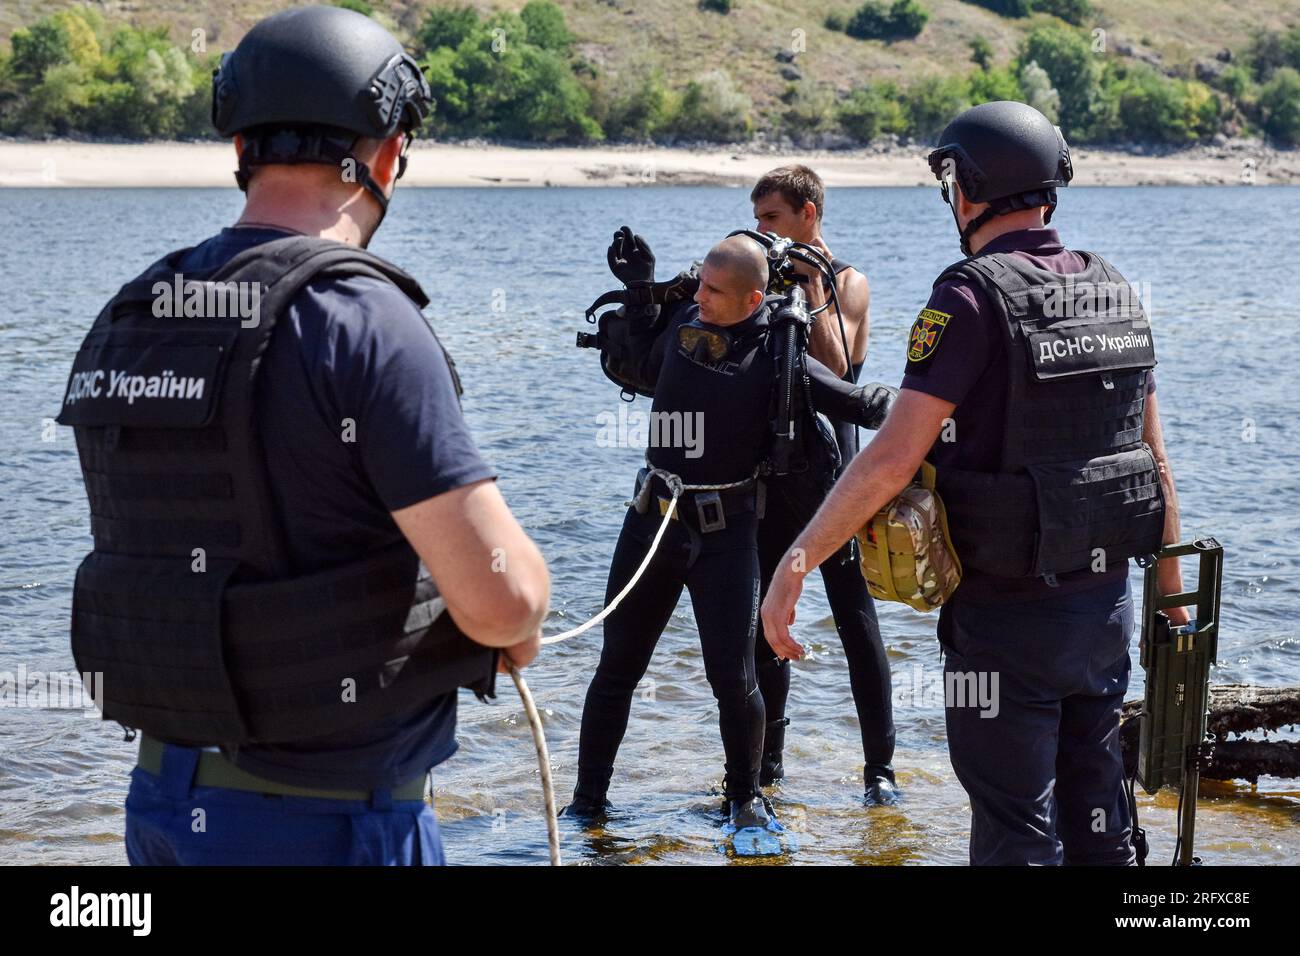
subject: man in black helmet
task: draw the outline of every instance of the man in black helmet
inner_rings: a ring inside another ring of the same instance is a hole
[[[464,425],[454,367],[419,311],[428,299],[411,276],[364,250],[383,217],[411,137],[432,104],[421,72],[390,35],[366,16],[331,7],[300,7],[255,25],[214,75],[214,123],[236,145],[246,205],[239,222],[196,246],[170,254],[123,287],[98,318],[75,361],[60,420],[75,429],[90,505],[94,549],[77,572],[72,623],[73,655],[89,670],[103,672],[104,715],[140,732],[140,752],[126,804],[126,850],[133,864],[437,864],[443,859],[436,821],[424,798],[428,770],[453,754],[458,686],[492,694],[494,670],[526,665],[535,655],[550,584],[540,554],[513,518]]]
[[[1149,323],[1128,282],[1099,255],[1068,251],[1048,223],[1072,170],[1066,142],[1046,117],[1022,103],[996,102],[969,109],[947,126],[930,158],[968,257],[945,270],[912,328],[901,393],[881,431],[848,470],[782,562],[762,609],[765,631],[777,654],[798,659],[803,651],[789,634],[804,572],[824,560],[911,480],[924,459],[932,462],[964,579],[939,614],[950,756],[972,805],[970,859],[973,864],[1131,864],[1134,857],[1118,739],[1120,709],[1128,682],[1133,614],[1126,561],[1179,539],[1175,485],[1164,450],[1151,370],[1155,363]],[[1159,567],[1161,593],[1182,592],[1179,568],[1174,560]],[[1187,621],[1185,608],[1169,612],[1175,624]]]

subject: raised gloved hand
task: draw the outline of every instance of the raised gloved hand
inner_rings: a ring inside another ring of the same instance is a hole
[[[655,258],[648,245],[641,236],[633,234],[629,226],[624,225],[615,234],[607,252],[607,258],[610,269],[614,276],[629,287],[648,284],[654,280]]]
[[[870,383],[855,389],[854,394],[858,404],[859,414],[856,424],[869,429],[878,429],[884,422],[891,406],[898,394],[897,388],[879,383]]]

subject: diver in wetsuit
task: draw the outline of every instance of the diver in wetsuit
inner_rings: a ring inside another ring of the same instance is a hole
[[[830,300],[828,312],[811,329],[808,353],[839,375],[851,370],[850,381],[856,382],[865,362],[869,324],[870,291],[866,277],[847,263],[832,257],[820,233],[825,206],[825,187],[815,171],[803,165],[787,165],[771,170],[758,180],[750,195],[757,228],[812,245],[827,255],[836,277],[833,291],[829,279],[801,265],[810,310]],[[820,567],[828,603],[845,653],[864,752],[864,792],[869,805],[890,805],[898,800],[892,763],[895,745],[890,670],[873,601],[860,571],[856,542],[852,539]],[[759,553],[764,595],[783,555],[826,497],[837,475],[833,470],[811,470],[775,478],[768,483],[766,513],[759,530]],[[777,657],[763,636],[761,621],[756,648],[759,683],[767,718],[760,782],[764,787],[784,777],[783,751],[787,725],[786,706],[792,674],[789,662]],[[834,422],[841,473],[858,450],[857,428],[851,421]]]
[[[567,814],[584,818],[604,811],[616,753],[626,729],[632,697],[684,587],[691,593],[707,676],[718,704],[726,768],[724,788],[730,821],[735,827],[766,826],[770,815],[759,790],[759,763],[764,733],[764,706],[757,687],[754,652],[759,594],[757,535],[762,486],[755,479],[774,445],[769,416],[777,381],[777,336],[771,334],[773,301],[766,296],[767,260],[759,245],[745,237],[731,237],[715,246],[703,262],[693,303],[684,297],[662,307],[651,300],[654,258],[645,243],[625,226],[615,237],[608,254],[612,271],[627,287],[623,340],[616,346],[605,338],[603,361],[617,348],[621,383],[653,396],[652,433],[660,439],[694,434],[701,442],[651,440],[633,507],[627,513],[610,568],[605,604],[621,592],[641,564],[672,500],[672,476],[689,486],[727,486],[682,493],[666,532],[643,577],[605,622],[603,652],[586,697],[581,726],[578,779]],[[882,421],[891,394],[884,386],[852,387],[814,360],[807,360],[808,391],[820,412],[874,428]],[[809,409],[797,431],[819,447],[807,451],[835,460],[832,436],[817,427]]]

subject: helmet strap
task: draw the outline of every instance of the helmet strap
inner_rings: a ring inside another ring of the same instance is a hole
[[[971,240],[973,236],[981,227],[994,218],[1008,211],[991,206],[970,221],[964,229],[960,229],[960,241],[962,252],[967,256],[973,255],[971,248]],[[956,209],[954,205],[954,219],[956,219]]]
[[[957,206],[948,184],[944,182],[942,190],[942,195],[945,202],[949,205],[960,239],[960,247],[964,255],[969,256],[973,255],[971,250],[970,241],[975,232],[990,220],[1003,212],[1008,211],[992,203],[989,208],[973,219],[963,228],[959,220]]]
[[[249,136],[239,157],[239,165],[234,177],[240,190],[246,192],[254,168],[264,165],[281,164],[286,165],[317,164],[343,168],[350,163],[357,182],[371,194],[379,204],[380,216],[376,226],[384,220],[390,201],[373,177],[368,165],[357,158],[353,151],[358,139],[317,130],[282,129],[265,131]]]
[[[974,218],[963,229],[960,224],[955,203],[951,200],[948,190],[944,190],[945,201],[949,203],[960,237],[961,251],[968,257],[973,255],[970,243],[973,236],[980,228],[995,217],[1023,209],[1028,209],[1046,205],[1047,209],[1044,219],[1044,225],[1050,222],[1056,206],[1056,192],[1054,188],[1043,191],[1033,192],[992,201],[986,210]]]

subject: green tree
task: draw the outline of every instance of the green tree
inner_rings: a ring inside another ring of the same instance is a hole
[[[1034,61],[1030,61],[1021,69],[1019,80],[1024,102],[1038,110],[1054,123],[1059,123],[1060,103],[1059,94],[1052,85],[1049,75]]]
[[[567,49],[572,40],[558,8],[548,2],[529,3],[519,15],[501,12],[483,21],[469,8],[431,10],[421,27],[422,43],[429,45],[422,59],[437,105],[428,129],[438,135],[500,137],[544,142],[597,140],[604,134],[591,112],[591,93],[576,77]],[[459,36],[461,41],[452,49],[449,42]]]
[[[889,37],[889,15],[884,5],[874,0],[867,0],[851,15],[845,26],[846,35],[859,39],[873,39],[884,40]]]
[[[549,0],[531,0],[520,10],[520,18],[526,27],[528,42],[543,49],[566,55],[570,54],[574,39],[567,27],[563,11]]]
[[[1020,83],[1014,71],[1008,68],[994,68],[985,70],[977,70],[969,78],[969,98],[972,105],[993,101],[1010,100],[1022,100],[1023,96]]]
[[[988,41],[982,36],[976,36],[969,43],[971,51],[971,60],[983,70],[988,70],[992,64],[993,50]]]
[[[929,12],[915,0],[894,0],[889,11],[889,20],[892,38],[913,38],[919,35],[922,31],[929,18]]]
[[[1259,90],[1259,108],[1262,118],[1264,131],[1279,141],[1291,145],[1300,145],[1300,71],[1288,66],[1277,68],[1271,79]]]
[[[1234,101],[1243,101],[1251,98],[1254,86],[1249,69],[1238,63],[1234,63],[1223,69],[1212,81],[1214,86],[1225,93]]]
[[[930,77],[913,84],[906,92],[904,97],[909,118],[909,132],[918,139],[931,140],[958,114],[972,105],[966,81],[959,77],[947,76],[943,77]]]
[[[748,96],[738,89],[727,72],[720,68],[689,82],[682,94],[681,105],[673,125],[673,132],[687,138],[720,142],[731,142],[747,139],[753,131],[752,104]]]
[[[1189,143],[1209,136],[1217,129],[1221,102],[1203,83],[1168,78],[1145,64],[1132,64],[1113,78],[1108,77],[1108,86],[1117,103],[1117,123],[1115,132],[1133,141],[1155,141],[1176,144]]]
[[[1079,33],[1070,29],[1049,26],[1036,28],[1027,36],[1020,49],[1019,60],[1022,65],[1035,62],[1045,70],[1060,98],[1060,123],[1066,136],[1072,138],[1086,138],[1093,121],[1093,110],[1100,91],[1100,68],[1087,40]]]
[[[807,81],[796,84],[792,84],[783,98],[787,106],[780,117],[781,130],[796,139],[828,129],[835,122],[834,98],[830,90],[817,88]]]
[[[429,52],[442,48],[456,49],[471,36],[480,25],[479,15],[473,7],[462,6],[457,8],[437,7],[429,9],[415,36],[415,47],[422,52]]]
[[[1033,0],[1032,5],[1034,10],[1048,13],[1076,26],[1080,26],[1093,16],[1094,12],[1088,0]]]
[[[53,18],[47,18],[33,24],[30,28],[15,30],[11,37],[12,68],[16,76],[31,83],[39,82],[48,68],[73,61],[71,39],[64,24]]]
[[[845,33],[859,39],[875,39],[890,42],[894,40],[915,37],[921,32],[929,17],[929,12],[915,0],[896,0],[888,7],[876,0],[866,0],[845,24]]]
[[[101,48],[94,27],[88,16],[99,16],[97,12],[85,7],[57,12],[52,18],[55,22],[62,26],[68,37],[68,51],[71,61],[83,67],[94,68],[102,58]]]
[[[907,132],[908,120],[897,86],[886,83],[873,86],[864,86],[853,89],[848,96],[842,99],[836,110],[836,118],[845,134],[867,144],[883,134]]]
[[[468,85],[457,72],[460,61],[456,50],[442,45],[426,53],[420,62],[430,85],[435,104],[433,114],[428,121],[428,132],[436,136],[453,134],[458,131],[470,115],[473,106]]]
[[[1018,18],[1028,16],[1032,8],[1031,0],[969,0],[975,4],[988,9],[1005,17]]]
[[[1266,82],[1279,68],[1288,67],[1300,70],[1300,27],[1296,27],[1286,32],[1263,30],[1256,32],[1246,54],[1246,60],[1250,64],[1257,82]]]
[[[596,116],[609,138],[644,141],[652,138],[670,124],[675,111],[675,102],[661,69],[643,62],[635,64],[611,78],[603,78],[598,88],[600,110]]]

